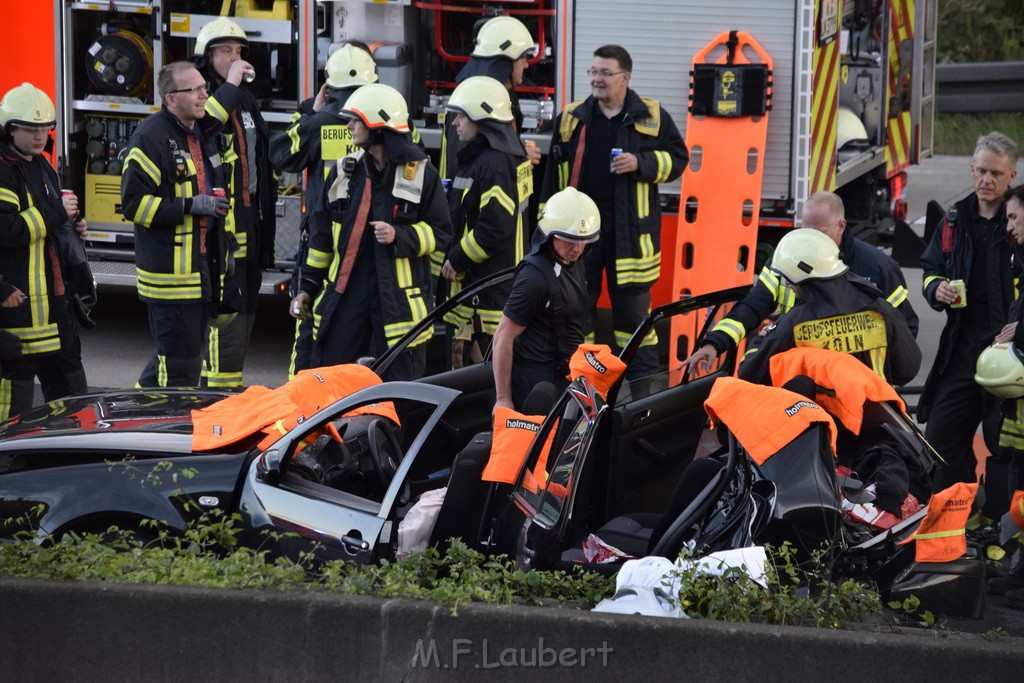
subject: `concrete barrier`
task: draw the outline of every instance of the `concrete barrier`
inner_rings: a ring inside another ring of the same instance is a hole
[[[341,596],[311,592],[266,592],[117,584],[0,579],[0,674],[8,681],[101,680],[295,681],[300,680],[524,680],[626,680],[815,681],[858,682],[885,679],[902,681],[969,680],[1017,680],[1024,662],[1024,644],[1019,638],[992,644],[976,636],[957,639],[927,634],[869,633],[597,614],[557,609],[468,605],[453,614],[449,608],[422,602]]]

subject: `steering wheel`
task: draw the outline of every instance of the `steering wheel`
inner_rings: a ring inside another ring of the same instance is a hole
[[[383,418],[377,418],[370,423],[367,430],[370,458],[380,484],[382,493],[386,491],[397,470],[398,465],[402,458],[402,452],[396,437]]]

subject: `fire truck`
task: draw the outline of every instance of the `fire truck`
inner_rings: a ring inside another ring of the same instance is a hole
[[[631,86],[642,95],[660,100],[691,145],[693,163],[681,182],[663,185],[662,276],[654,291],[656,304],[712,288],[715,283],[695,275],[686,255],[714,249],[724,234],[742,234],[735,270],[749,283],[785,229],[798,226],[802,202],[816,190],[835,190],[845,199],[848,220],[859,236],[878,243],[905,211],[906,167],[931,154],[937,0],[591,0],[112,0],[16,3],[4,10],[17,35],[6,43],[4,90],[28,79],[53,95],[59,113],[53,160],[65,184],[81,196],[91,233],[89,251],[98,283],[134,283],[133,228],[120,211],[120,174],[128,141],[137,123],[160,108],[154,86],[159,68],[171,61],[191,58],[198,29],[215,16],[231,16],[247,33],[258,78],[251,86],[270,125],[282,129],[301,101],[316,94],[331,47],[356,39],[372,46],[381,81],[401,90],[428,149],[439,150],[445,102],[473,48],[474,33],[486,19],[501,14],[517,17],[533,32],[538,48],[519,93],[526,119],[521,132],[546,152],[554,117],[566,104],[590,95],[588,69],[596,46],[617,42],[631,53],[634,63]],[[721,153],[716,144],[737,128],[714,129],[714,117],[693,113],[693,72],[704,63],[732,63],[733,49],[741,62],[762,63],[762,108],[754,116],[729,122],[734,126],[760,126],[764,147],[742,154],[737,164],[756,170],[753,188],[739,215],[718,206],[734,183],[728,174],[698,181],[691,172]],[[302,207],[302,177],[283,175],[278,206],[277,254],[280,271],[266,274],[264,291],[280,290],[297,246],[297,226]],[[687,217],[699,204],[705,227],[687,230]],[[748,36],[742,45],[715,44],[716,36]]]

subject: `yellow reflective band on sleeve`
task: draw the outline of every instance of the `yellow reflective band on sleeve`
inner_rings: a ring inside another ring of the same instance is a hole
[[[925,294],[931,283],[939,280],[948,282],[948,278],[940,276],[934,275],[932,276],[924,277],[922,289]]]
[[[445,258],[445,254],[439,251],[435,251],[430,253],[430,267],[432,276],[436,278],[440,276],[441,271]]]
[[[418,129],[414,127],[410,131],[410,138],[413,143],[418,145],[421,141],[421,136]]]
[[[894,308],[897,308],[908,299],[909,294],[906,288],[902,286],[898,286],[886,299]]]
[[[154,185],[160,185],[162,176],[159,167],[149,159],[141,149],[135,147],[130,150],[125,159],[125,166],[133,162],[137,164],[143,172],[150,177]]]
[[[132,221],[141,226],[148,228],[151,226],[153,221],[162,202],[162,198],[151,195],[145,195],[142,199],[134,216],[132,216]]]
[[[325,269],[329,267],[333,256],[333,252],[326,252],[310,248],[308,251],[306,261],[306,265],[312,268],[319,269]]]
[[[410,260],[407,258],[398,258],[394,260],[396,277],[396,281],[398,286],[404,289],[413,287],[413,283]]]
[[[595,343],[596,339],[595,331],[592,330],[584,335],[584,343],[591,344]]]
[[[654,152],[657,162],[657,167],[656,176],[653,182],[658,183],[666,182],[671,174],[672,166],[671,156],[667,152],[658,150]]]
[[[780,284],[777,294],[776,299],[780,313],[785,313],[792,309],[796,304],[796,293],[794,289],[787,285]]]
[[[8,328],[9,332],[17,336],[21,343],[22,355],[32,355],[60,351],[60,342],[59,331],[56,323],[43,323],[32,327],[22,328]]]
[[[738,345],[742,340],[746,336],[747,332],[741,323],[733,319],[728,318],[724,318],[713,328],[712,332],[719,332],[725,334],[732,340],[734,344]]]
[[[290,141],[289,152],[292,156],[296,155],[299,151],[300,147],[300,139],[298,131],[298,123],[288,128],[286,132],[287,137]]]
[[[460,241],[460,247],[470,260],[477,264],[481,263],[487,260],[490,256],[475,240],[474,232],[470,230]]]
[[[780,283],[778,277],[769,267],[765,266],[759,274],[758,279],[769,291],[778,304],[778,292]]]
[[[20,213],[26,224],[29,236],[29,242],[34,243],[44,240],[46,236],[46,227],[41,214],[36,207],[32,207]]]
[[[420,257],[428,255],[436,250],[436,242],[432,228],[425,222],[420,221],[411,225],[417,236],[420,247],[416,255]]]
[[[650,212],[650,184],[643,182],[636,182],[637,204],[637,211],[638,217],[642,219],[647,217]]]
[[[225,108],[219,103],[215,97],[212,96],[208,98],[205,107],[205,112],[213,117],[223,124],[227,122],[229,118],[229,114]]]
[[[494,186],[481,195],[479,207],[482,211],[492,199],[496,201],[511,215],[515,215],[516,204],[504,191],[501,187]]]
[[[0,188],[0,201],[4,201],[14,205],[16,209],[20,209],[20,199],[16,193],[6,188]]]

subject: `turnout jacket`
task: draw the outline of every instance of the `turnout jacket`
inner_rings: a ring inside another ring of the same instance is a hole
[[[1015,298],[1014,278],[1011,254],[1005,239],[1005,206],[1001,206],[992,220],[979,216],[977,196],[972,194],[955,204],[945,220],[934,232],[931,241],[920,259],[923,272],[923,292],[926,300],[933,309],[946,312],[947,320],[942,332],[935,360],[925,383],[917,414],[921,422],[926,422],[937,386],[948,369],[951,356],[956,344],[966,343],[972,339],[990,342],[1007,321],[1008,312]],[[972,289],[976,289],[972,276],[975,246],[971,233],[980,230],[990,230],[990,244],[984,256],[985,268],[984,278],[990,329],[978,330],[967,324],[971,301]],[[935,292],[940,282],[958,279],[972,283],[967,292],[968,307],[953,309],[935,299]]]
[[[667,111],[654,99],[642,98],[631,89],[627,91],[624,107],[624,121],[612,146],[637,156],[639,167],[637,171],[614,176],[615,198],[615,260],[616,282],[608,285],[616,287],[650,286],[660,275],[661,252],[660,247],[661,211],[657,184],[680,178],[688,161],[688,152],[682,137]],[[588,164],[609,165],[609,158],[591,158],[587,150],[587,128],[595,116],[602,116],[597,101],[592,97],[571,103],[557,117],[540,198],[542,207],[547,198],[570,185],[579,186],[572,179],[580,174],[577,166]]]
[[[816,347],[847,353],[854,356],[893,385],[902,385],[914,378],[920,368],[921,352],[907,325],[906,319],[889,304],[872,284],[850,273],[828,280],[813,280],[801,284],[801,301],[769,328],[757,353],[748,356],[740,366],[739,377],[752,382],[770,384],[770,357],[795,347]]]
[[[165,108],[148,117],[139,124],[130,142],[121,181],[123,215],[134,222],[139,297],[144,301],[162,303],[211,302],[211,315],[217,314],[221,303],[221,271],[226,268],[227,244],[221,219],[191,215],[187,210],[194,196],[208,193],[212,187],[227,187],[229,168],[224,164],[233,161],[233,152],[222,132],[223,126],[216,118],[207,116],[197,122],[203,137],[199,138]],[[203,167],[204,159],[193,159],[192,148],[198,148],[209,161],[212,177],[207,178],[207,187],[200,187],[198,169]],[[226,111],[236,108],[239,89],[232,86],[219,102]],[[237,284],[230,282],[227,288],[235,290],[232,300],[237,301]],[[211,267],[218,276],[211,280]]]
[[[712,346],[719,354],[736,346],[770,315],[778,309],[781,314],[789,311],[796,303],[796,292],[766,265],[751,290],[707,335],[704,341]],[[891,305],[904,315],[911,332],[916,339],[919,325],[918,317],[912,307],[904,276],[898,265],[885,253],[855,237],[850,230],[845,230],[841,239],[840,256],[851,272],[872,283],[880,290]]]
[[[207,115],[222,123],[231,149],[227,190],[233,204],[224,220],[225,231],[234,236],[237,246],[234,252],[235,261],[253,261],[258,267],[251,270],[259,277],[259,267],[272,267],[275,260],[276,207],[278,188],[269,148],[270,144],[269,128],[261,113],[259,104],[252,92],[224,81],[211,69],[206,73],[211,83],[219,83],[216,90],[208,99],[205,107]],[[238,102],[236,107],[230,108],[223,103]],[[250,291],[258,291],[259,285],[257,281]],[[225,164],[230,155],[225,154]]]
[[[357,257],[374,259],[386,344],[391,345],[426,316],[433,305],[435,281],[431,273],[430,252],[447,249],[451,240],[452,226],[438,172],[425,156],[402,163],[390,161],[381,172],[370,171],[371,156],[360,150],[340,161],[328,176],[325,196],[311,216],[309,251],[299,288],[314,299],[314,340],[330,325],[331,318],[344,295],[337,292],[335,285],[363,198],[366,179],[370,176],[372,197]],[[389,245],[380,244],[373,237],[370,222],[381,220],[395,226],[395,240]],[[433,331],[429,329],[409,345],[416,346],[429,340]],[[346,293],[366,285],[350,279]],[[416,156],[424,154],[416,147]]]
[[[28,297],[25,303],[12,308],[0,308],[0,327],[20,338],[23,356],[56,352],[61,348],[57,324],[67,319],[67,307],[57,239],[58,230],[65,229],[68,218],[60,198],[59,181],[53,168],[42,155],[25,160],[5,143],[0,148],[0,271],[5,299],[16,288]]]
[[[449,207],[455,229],[455,238],[446,256],[460,276],[456,281],[450,284],[451,296],[494,273],[515,266],[524,256],[524,234],[521,224],[523,206],[529,199],[529,193],[522,195],[517,178],[532,179],[532,168],[525,158],[494,149],[485,135],[481,134],[459,152],[461,165],[449,191]],[[480,331],[493,336],[511,287],[510,282],[496,289],[492,288],[480,294],[477,305],[461,304],[444,317],[447,322],[459,326],[479,315]]]

